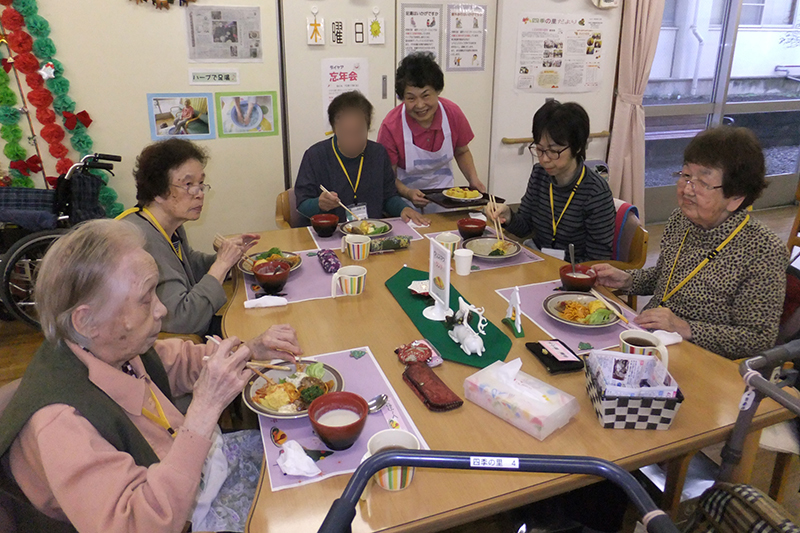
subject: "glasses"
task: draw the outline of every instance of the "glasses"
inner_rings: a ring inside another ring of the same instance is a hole
[[[722,188],[724,185],[714,186],[709,185],[698,178],[693,178],[692,176],[681,171],[678,171],[673,174],[677,177],[677,186],[682,189],[688,184],[690,185],[693,192],[697,192],[697,186],[700,186],[700,190],[711,191]]]
[[[540,158],[544,155],[546,155],[548,159],[553,160],[559,159],[560,155],[570,147],[566,147],[560,150],[548,149],[544,150],[538,147],[535,143],[531,143],[528,147],[529,152],[535,157]]]
[[[175,187],[186,191],[189,195],[194,196],[200,193],[201,191],[205,194],[211,189],[211,185],[207,184],[188,184],[184,185],[170,184],[171,187]]]

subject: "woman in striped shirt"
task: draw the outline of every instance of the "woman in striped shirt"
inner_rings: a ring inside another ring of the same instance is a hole
[[[575,257],[578,262],[611,258],[616,214],[612,194],[606,181],[584,164],[589,133],[589,118],[582,106],[573,102],[562,104],[554,100],[545,103],[534,115],[532,130],[534,142],[529,146],[530,153],[538,160],[533,167],[526,191],[516,214],[506,205],[499,204],[494,211],[487,208],[487,216],[500,221],[508,231],[520,237],[531,236],[535,245],[544,252],[562,259],[571,242],[575,248]]]

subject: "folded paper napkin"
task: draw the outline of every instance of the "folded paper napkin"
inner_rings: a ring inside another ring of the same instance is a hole
[[[487,221],[487,219],[485,215],[481,212],[470,212],[469,214],[470,218],[477,219],[485,221]]]
[[[674,344],[680,343],[683,339],[681,335],[675,332],[670,332],[663,330],[656,330],[651,333],[657,337],[667,346]]]
[[[244,307],[248,309],[253,308],[257,308],[274,307],[285,306],[288,304],[288,300],[284,297],[272,296],[267,295],[251,300],[244,301]]]
[[[311,477],[318,475],[322,472],[316,465],[313,459],[306,454],[302,446],[296,440],[289,440],[283,444],[281,452],[277,460],[278,465],[284,474]]]

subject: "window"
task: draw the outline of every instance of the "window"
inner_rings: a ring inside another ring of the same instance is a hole
[[[793,24],[797,0],[745,0],[742,4],[742,9],[740,19],[740,25],[747,26],[762,26],[789,25]]]

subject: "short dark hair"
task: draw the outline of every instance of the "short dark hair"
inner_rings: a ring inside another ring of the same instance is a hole
[[[395,89],[397,97],[402,100],[404,96],[406,88],[409,86],[420,88],[427,86],[433,87],[437,92],[441,92],[444,87],[444,75],[442,69],[435,60],[435,56],[429,52],[417,52],[407,56],[401,60],[396,72],[395,85]]]
[[[684,163],[701,165],[710,168],[721,169],[723,174],[722,191],[725,197],[744,196],[744,200],[740,206],[740,210],[748,207],[758,198],[767,186],[765,160],[760,142],[752,131],[744,127],[720,126],[701,132],[692,139],[684,151]]]
[[[581,161],[586,159],[586,150],[590,132],[590,122],[588,114],[580,104],[573,102],[561,103],[555,100],[549,100],[534,113],[532,124],[532,134],[535,143],[539,143],[546,132],[555,144],[569,147],[574,157]]]
[[[363,112],[367,125],[367,129],[371,128],[371,123],[373,115],[373,106],[365,96],[360,92],[355,90],[340,94],[333,99],[327,108],[329,122],[332,128],[337,116],[342,112],[346,110],[355,109]]]
[[[169,172],[192,159],[199,161],[205,167],[208,157],[204,150],[190,141],[176,138],[172,138],[167,140],[156,142],[145,147],[137,158],[133,173],[137,189],[136,197],[138,206],[144,206],[154,201],[156,197],[165,196],[168,192],[170,183]]]

